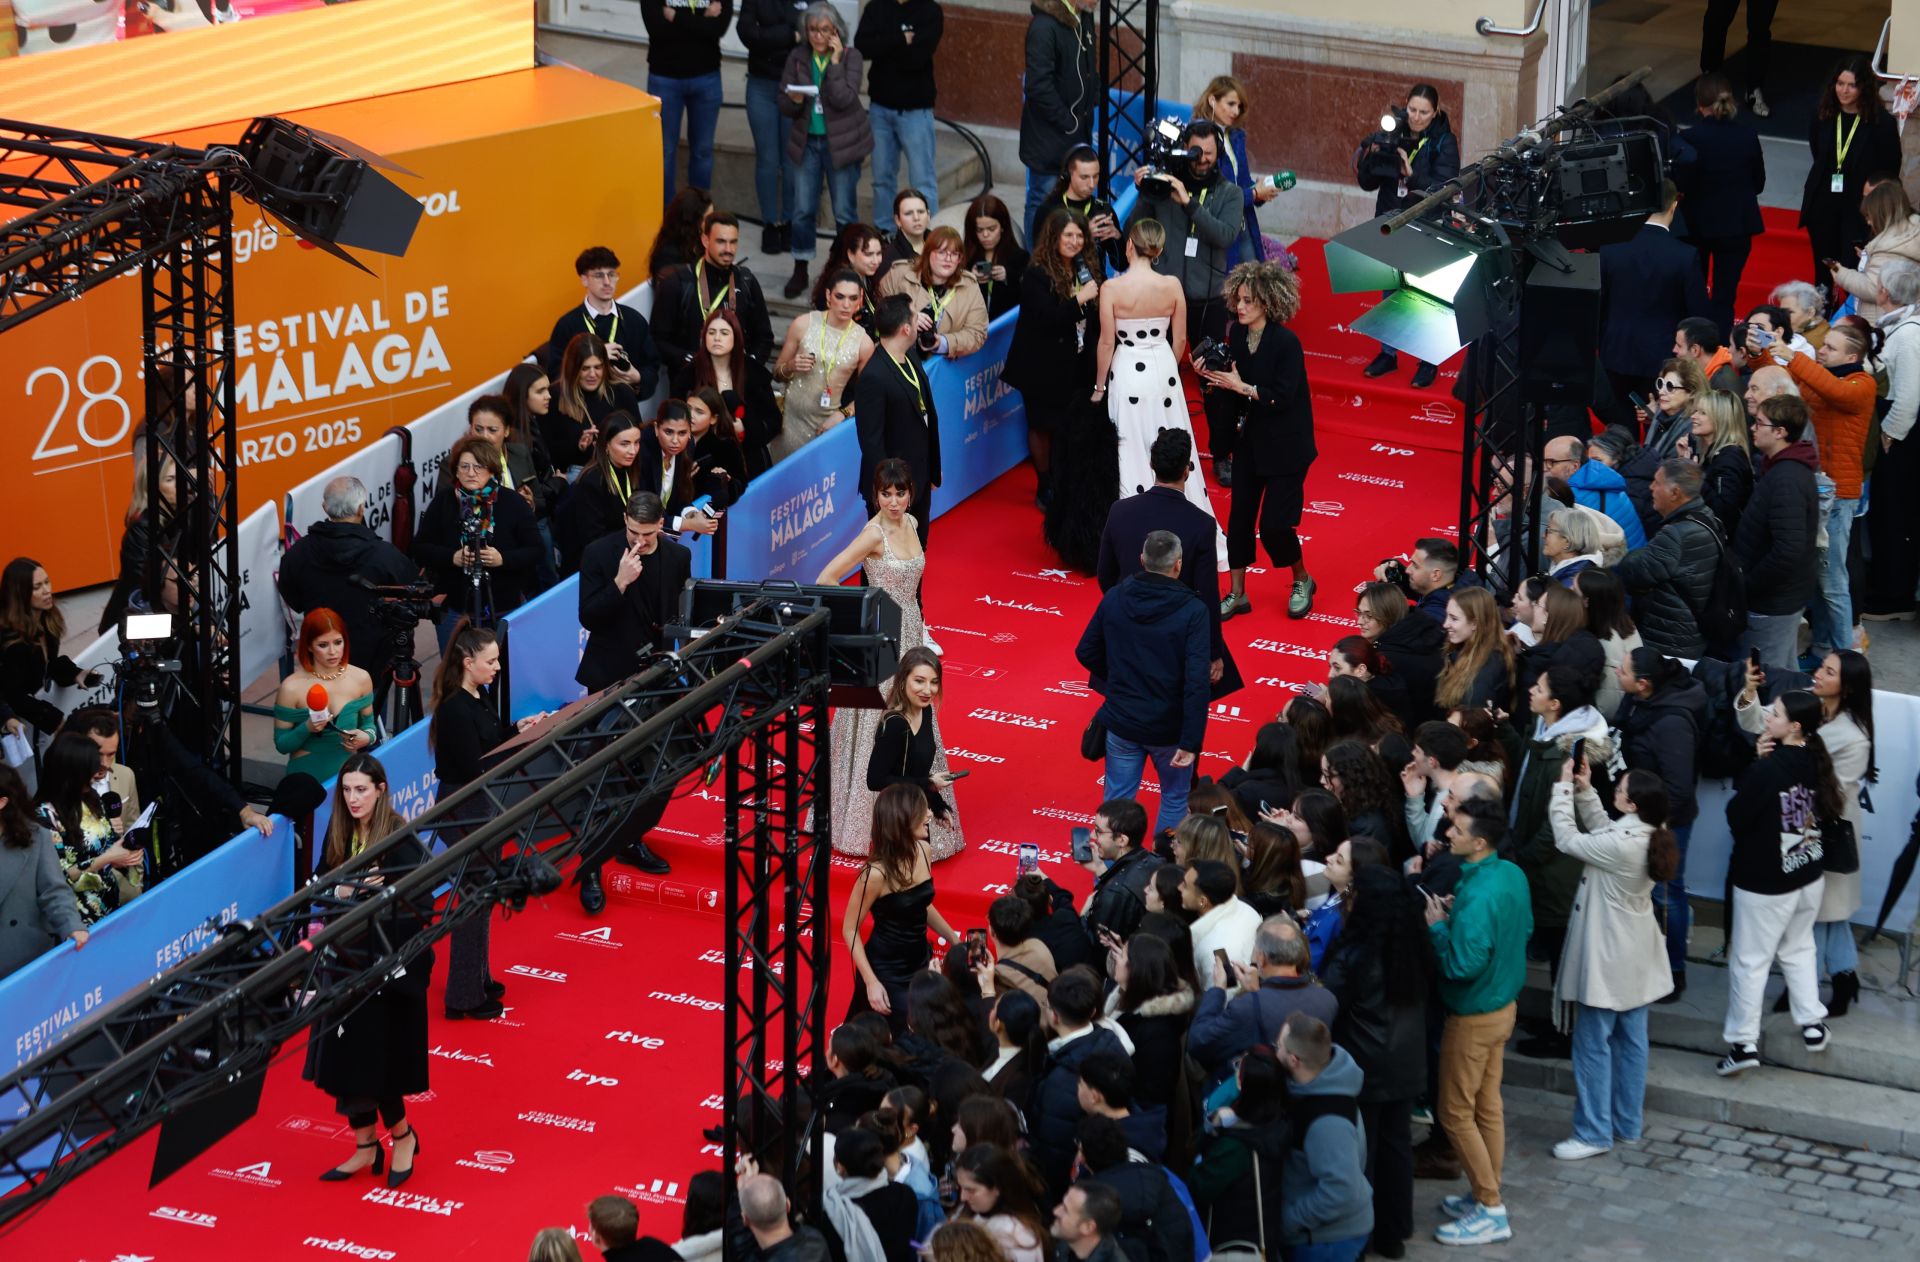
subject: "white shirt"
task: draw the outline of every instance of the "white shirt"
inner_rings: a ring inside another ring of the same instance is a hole
[[[1244,966],[1251,963],[1254,940],[1262,918],[1254,908],[1236,897],[1216,906],[1198,918],[1190,927],[1194,948],[1196,974],[1204,980],[1212,977],[1214,949],[1224,949],[1230,961]]]

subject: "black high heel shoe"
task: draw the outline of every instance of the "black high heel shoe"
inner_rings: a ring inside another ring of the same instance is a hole
[[[410,1138],[415,1142],[414,1163],[409,1165],[404,1171],[397,1166],[397,1158],[394,1166],[387,1174],[387,1186],[391,1189],[398,1189],[412,1176],[422,1146],[417,1133],[417,1126],[409,1122],[409,1130],[405,1135],[391,1136],[396,1142]]]
[[[375,1152],[370,1168],[373,1175],[378,1176],[385,1171],[385,1150],[377,1139],[369,1143],[357,1143],[356,1149],[374,1148]],[[318,1176],[321,1181],[334,1182],[345,1181],[360,1173],[360,1169],[346,1170],[336,1167],[324,1172]]]

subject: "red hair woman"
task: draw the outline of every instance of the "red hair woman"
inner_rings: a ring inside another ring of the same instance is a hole
[[[349,663],[345,624],[337,612],[323,607],[310,610],[303,619],[295,654],[298,668],[282,681],[274,705],[275,748],[288,755],[290,767],[324,782],[336,775],[351,755],[368,749],[377,740],[372,678],[366,670]]]

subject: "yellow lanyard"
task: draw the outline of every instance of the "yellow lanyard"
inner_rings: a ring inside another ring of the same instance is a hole
[[[610,313],[612,320],[610,331],[603,341],[610,344],[617,343],[620,319],[618,306],[617,302]],[[586,309],[587,331],[597,337],[598,333],[596,323],[598,316],[588,305]]]
[[[847,339],[856,326],[851,320],[838,339],[833,355],[829,358],[825,352],[824,343],[827,321],[823,313],[820,324],[816,358],[824,362],[823,379],[829,376]]]
[[[1211,185],[1207,189],[1203,189],[1198,196],[1197,201],[1199,205],[1204,206],[1208,195],[1211,190]]]
[[[704,259],[696,263],[696,277],[697,285],[696,300],[702,311],[703,322],[709,320],[731,294],[732,288],[731,279],[710,304],[706,304],[699,296],[698,289],[704,286]]]
[[[1427,143],[1429,138],[1423,136],[1413,148],[1408,155],[1408,164],[1410,168]]]
[[[503,450],[500,466],[501,479],[505,489],[510,490],[515,489],[508,466],[507,458]]]
[[[824,57],[816,54],[811,58],[814,70],[814,83],[819,85],[824,76],[825,71],[831,63],[831,55]]]
[[[608,475],[609,481],[623,507],[631,498],[632,494],[629,476],[624,472],[609,464],[608,469]]]
[[[936,329],[946,307],[951,301],[954,291],[950,289],[944,298],[935,295],[929,290],[929,305],[932,309],[934,325]]]
[[[1836,154],[1835,173],[1841,172],[1857,131],[1861,115],[1855,114],[1852,120],[1852,127],[1848,129],[1844,141],[1841,137],[1841,124],[1839,115],[1835,116]]]
[[[927,410],[921,386],[916,372],[901,361],[897,359],[888,351],[888,359],[895,364],[897,370],[915,391],[919,411],[924,420],[927,414]]]

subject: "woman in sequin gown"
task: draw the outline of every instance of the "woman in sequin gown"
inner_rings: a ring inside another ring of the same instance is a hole
[[[858,565],[864,565],[867,585],[885,592],[902,610],[900,652],[931,647],[917,596],[927,560],[918,540],[916,519],[907,510],[915,492],[904,461],[882,460],[875,474],[875,498],[881,509],[862,531],[816,578],[818,584],[839,584]],[[830,794],[833,848],[840,853],[863,857],[870,851],[874,788],[870,788],[869,767],[883,721],[904,722],[903,716],[877,708],[838,707],[832,716]],[[898,772],[892,766],[882,769],[889,778],[920,783],[935,810],[929,841],[935,862],[956,855],[965,845],[956,807],[951,806],[951,784],[947,759],[931,707],[926,707],[907,741]],[[876,700],[884,707],[892,698],[891,680],[876,690]]]
[[[776,463],[849,417],[853,402],[847,385],[856,371],[864,368],[875,347],[873,341],[855,321],[866,292],[850,270],[828,285],[826,312],[810,312],[794,320],[773,368],[773,377],[786,383],[781,430],[771,444],[771,457]]]

